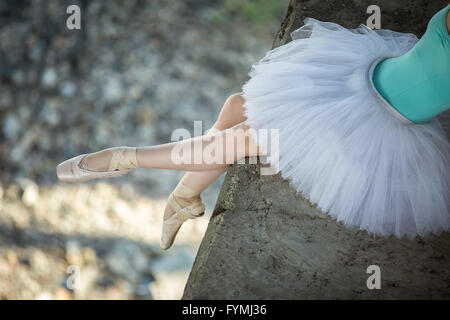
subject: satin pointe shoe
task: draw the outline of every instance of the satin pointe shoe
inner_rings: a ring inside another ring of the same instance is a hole
[[[128,173],[132,168],[138,168],[136,153],[136,147],[113,147],[104,150],[108,150],[113,154],[110,161],[108,171],[94,171],[88,170],[86,165],[80,162],[89,154],[83,154],[67,160],[57,165],[56,170],[58,179],[65,182],[82,182],[102,178],[109,178],[122,176]]]
[[[184,185],[180,182],[174,190],[169,196],[168,203],[175,211],[173,215],[163,222],[160,247],[165,250],[169,249],[172,245],[177,234],[182,224],[189,219],[194,219],[203,215],[205,211],[205,206],[201,200],[195,202],[190,205],[183,207],[177,202],[174,196],[184,198],[192,198],[197,196],[200,194]]]

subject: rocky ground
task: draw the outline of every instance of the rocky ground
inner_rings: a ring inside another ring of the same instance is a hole
[[[0,294],[2,298],[15,299],[56,298],[78,298],[83,299],[100,298],[178,298],[184,288],[185,280],[208,221],[206,217],[186,223],[177,235],[177,244],[169,252],[162,251],[158,246],[164,201],[137,195],[132,185],[117,186],[100,182],[93,185],[40,187],[31,180],[21,180],[18,185],[13,184],[2,190],[0,230]]]
[[[176,245],[167,252],[160,250],[158,244],[165,200],[183,172],[138,169],[121,178],[80,184],[58,183],[55,174],[55,166],[65,159],[83,153],[119,145],[140,146],[169,142],[173,129],[186,128],[193,134],[193,120],[203,120],[203,132],[213,124],[223,102],[229,94],[240,91],[252,63],[262,57],[271,44],[288,1],[249,1],[246,5],[234,0],[136,1],[15,1],[0,2],[0,299],[7,299],[140,299],[179,299],[216,199],[221,180],[212,185],[203,195],[208,208],[205,217],[186,223],[177,238]],[[66,25],[66,7],[76,3],[81,7],[82,30],[67,30]]]

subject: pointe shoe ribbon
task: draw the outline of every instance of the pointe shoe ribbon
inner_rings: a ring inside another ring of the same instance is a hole
[[[128,171],[134,168],[138,168],[136,147],[113,147],[105,150],[109,150],[112,152],[112,156],[108,170],[108,171],[121,170]]]
[[[58,179],[67,182],[82,182],[100,178],[107,178],[118,177],[126,174],[133,168],[137,168],[136,147],[114,147],[106,149],[112,152],[112,156],[110,162],[108,171],[94,171],[88,170],[86,166],[82,166],[81,161],[89,154],[83,154],[67,160],[57,165],[56,170]]]
[[[192,198],[201,194],[184,185],[180,182],[175,189],[169,196],[168,203],[175,211],[173,215],[163,222],[160,246],[162,249],[166,250],[171,247],[178,232],[182,224],[189,219],[194,219],[203,215],[205,211],[205,206],[201,201],[194,202],[193,204],[183,207],[179,205],[174,196],[185,198]]]

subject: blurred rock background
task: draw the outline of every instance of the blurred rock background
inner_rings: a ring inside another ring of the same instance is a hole
[[[187,0],[183,1],[143,0],[80,1],[72,0],[7,0],[0,3],[0,299],[177,299],[181,297],[184,286],[216,199],[223,177],[202,194],[207,207],[206,216],[184,224],[173,248],[166,252],[159,248],[160,231],[166,198],[182,176],[183,172],[137,169],[120,178],[76,184],[59,183],[55,175],[55,166],[64,160],[79,154],[114,146],[141,146],[170,142],[172,130],[185,127],[193,134],[194,120],[203,120],[203,132],[211,127],[228,95],[240,91],[252,63],[261,58],[270,47],[288,4],[288,0]],[[81,7],[81,30],[68,30],[66,26],[66,8],[73,3]]]

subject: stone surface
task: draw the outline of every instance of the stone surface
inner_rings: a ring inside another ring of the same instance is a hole
[[[316,208],[293,189],[279,176],[260,176],[261,163],[256,165],[233,165],[228,172],[184,291],[183,299],[381,299],[408,298],[417,299],[450,298],[450,234],[446,233],[424,239],[418,237],[413,240],[369,236],[365,231],[347,228]],[[275,40],[274,47],[289,41],[289,33],[300,26],[304,18],[309,16],[322,20],[337,22],[347,27],[355,27],[367,20],[366,9],[372,1],[298,1],[292,0],[287,15]],[[422,35],[429,19],[437,10],[445,5],[445,1],[391,1],[378,1],[382,12],[382,27]],[[366,269],[371,265],[379,265],[381,272],[381,290],[368,290],[366,283],[369,276]],[[449,122],[447,113],[443,118],[447,129]]]

